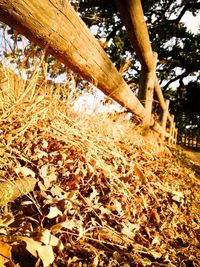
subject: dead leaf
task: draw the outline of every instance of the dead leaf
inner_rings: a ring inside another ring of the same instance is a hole
[[[23,166],[25,167],[18,167],[13,170],[15,171],[17,175],[21,173],[23,176],[30,176],[34,178],[35,178],[35,174],[30,168]]]
[[[14,222],[14,217],[12,213],[7,213],[0,216],[0,226],[4,226],[4,227],[8,226]]]
[[[46,164],[47,165],[44,165],[40,168],[39,173],[42,178],[45,178],[48,174],[48,167],[50,167]]]
[[[53,260],[55,260],[52,246],[48,245],[46,246],[41,246],[39,250],[38,251],[38,255],[41,260],[42,260],[43,264],[44,267],[47,267],[55,261]]]
[[[57,174],[56,173],[52,173],[45,178],[44,179],[44,184],[47,190],[48,189],[57,181]]]
[[[26,237],[20,237],[17,239],[23,241],[26,243],[26,247],[27,251],[31,253],[34,257],[38,258],[38,257],[42,260],[43,264],[44,267],[47,267],[54,262],[54,255],[53,251],[52,246],[48,245],[44,245],[40,242],[34,240],[34,239]]]
[[[49,245],[51,236],[51,234],[50,230],[46,229],[44,229],[40,234],[38,240],[39,241],[43,243],[45,245]]]
[[[11,251],[12,247],[8,244],[0,241],[0,266],[7,266],[3,264],[5,264],[9,262],[10,260],[11,262]]]
[[[162,257],[162,253],[160,252],[154,251],[156,250],[151,250],[150,253],[155,259],[158,259]]]
[[[40,234],[40,235],[38,239],[38,241],[42,242],[45,245],[49,245],[53,247],[59,247],[60,250],[63,250],[64,248],[64,247],[62,243],[58,238],[51,234],[50,230],[46,229]]]
[[[60,215],[62,215],[62,212],[55,206],[52,207],[51,206],[49,212],[46,217],[49,219],[52,219]]]
[[[137,224],[133,224],[129,222],[125,222],[127,223],[123,223],[123,227],[121,231],[121,232],[127,236],[127,237],[134,238],[135,236],[135,231],[139,230],[140,226]]]
[[[157,233],[156,235],[153,239],[152,241],[152,245],[160,245],[161,243],[161,238]]]
[[[184,196],[182,192],[174,191],[173,189],[172,193],[173,193],[172,199],[175,201],[180,202],[178,203],[183,203],[184,199]]]

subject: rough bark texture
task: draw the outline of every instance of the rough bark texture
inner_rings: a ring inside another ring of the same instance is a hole
[[[144,128],[146,128],[147,130],[151,123],[152,110],[153,100],[154,91],[154,87],[156,76],[156,68],[157,56],[157,52],[156,54],[154,51],[153,56],[154,67],[151,72],[147,72],[142,69],[140,77],[140,85],[139,98],[142,102],[144,99],[144,102],[146,113],[145,117],[143,121]]]
[[[0,185],[0,207],[6,206],[9,202],[13,201],[19,197],[23,195],[27,194],[32,191],[33,191],[37,180],[31,177],[23,177],[25,178],[21,178],[14,181],[1,182]]]
[[[156,76],[155,81],[155,91],[160,104],[162,109],[165,110],[166,108],[166,104],[162,91],[160,87],[159,82]]]
[[[165,106],[165,102],[158,81],[156,76],[155,78],[155,60],[151,46],[148,31],[144,17],[141,2],[140,0],[126,0],[122,1],[120,0],[116,0],[116,3],[120,12],[120,14],[126,28],[128,35],[130,41],[142,66],[142,71],[140,79],[140,87],[139,98],[142,102],[146,100],[145,96],[147,93],[146,91],[148,87],[144,85],[149,83],[148,80],[155,80],[154,86],[158,95],[159,101],[161,101],[161,105],[164,110]]]
[[[102,90],[105,94],[111,97],[127,109],[135,114],[140,118],[143,119],[145,115],[145,109],[138,99],[137,99],[110,60],[98,42],[93,36],[87,27],[74,10],[68,1],[58,0],[44,0],[40,1],[30,0],[0,0],[0,20],[9,25],[43,48],[46,47],[48,52],[49,52],[59,59],[73,70]]]

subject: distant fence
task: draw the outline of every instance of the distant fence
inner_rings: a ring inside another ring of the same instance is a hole
[[[184,146],[184,147],[196,149],[200,150],[200,137],[198,136],[193,136],[189,134],[188,135],[186,134],[181,134],[183,135],[178,135],[177,142],[177,144]]]

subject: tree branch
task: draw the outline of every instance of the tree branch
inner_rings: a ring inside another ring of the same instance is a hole
[[[121,24],[116,25],[113,29],[111,33],[109,33],[109,34],[106,38],[106,42],[107,42],[111,39],[115,37],[113,36],[115,36],[117,31],[121,29],[123,27],[123,23],[119,23]]]
[[[166,6],[162,12],[159,17],[156,21],[159,21],[164,19],[165,18],[165,14],[170,7],[171,5],[174,1],[175,0],[169,0],[169,1],[166,5]]]
[[[166,19],[167,22],[172,23],[178,24],[184,15],[186,11],[187,11],[193,8],[198,9],[200,9],[200,2],[198,3],[189,3],[185,4],[185,5],[176,19],[170,20],[168,20]]]
[[[187,76],[188,76],[189,73],[186,69],[186,71],[172,79],[163,87],[163,90],[166,91],[166,90],[169,86],[170,84],[178,80],[182,79]]]

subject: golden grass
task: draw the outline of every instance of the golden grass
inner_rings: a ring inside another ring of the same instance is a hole
[[[26,196],[17,199],[2,209],[0,217],[0,248],[6,244],[13,249],[7,260],[10,264],[14,262],[20,266],[24,266],[25,261],[31,260],[33,266],[40,261],[46,266],[179,266],[191,264],[196,267],[200,262],[198,257],[199,249],[199,187],[200,183],[191,170],[183,166],[153,132],[149,132],[146,136],[141,135],[141,128],[121,115],[117,119],[107,114],[99,114],[87,115],[80,112],[75,114],[71,109],[74,99],[70,99],[69,94],[65,94],[66,88],[51,89],[44,82],[42,88],[38,83],[41,73],[37,67],[31,81],[21,81],[17,84],[12,82],[12,74],[7,69],[1,70],[5,77],[1,82],[0,97],[0,168],[1,182],[9,181],[13,182],[25,176],[36,178],[37,182],[34,192]],[[44,240],[44,232],[55,242]],[[5,224],[5,217],[11,220]],[[21,243],[26,242],[26,249]],[[45,260],[44,253],[50,261]]]

